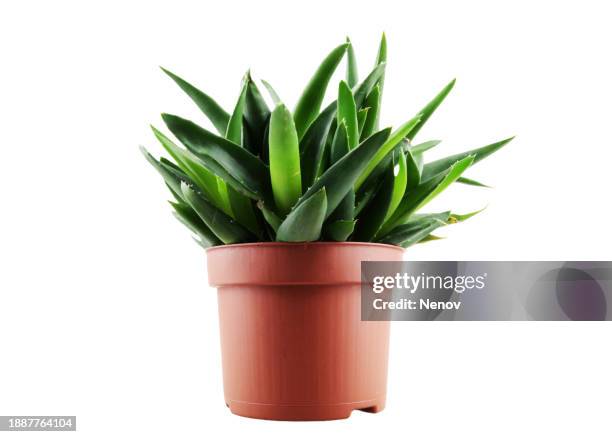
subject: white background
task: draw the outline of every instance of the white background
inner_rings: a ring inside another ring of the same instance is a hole
[[[86,435],[329,435],[610,435],[609,407],[612,325],[603,323],[399,323],[393,325],[387,410],[376,416],[356,411],[349,420],[323,423],[277,423],[232,416],[223,404],[215,291],[206,286],[205,255],[170,214],[165,187],[137,150],[140,143],[160,154],[147,124],[162,125],[159,112],[172,112],[204,123],[197,109],[157,67],[161,64],[199,85],[228,108],[233,105],[242,75],[250,67],[255,77],[269,80],[291,106],[325,53],[351,35],[362,75],[372,66],[381,31],[388,33],[389,51],[383,121],[394,126],[408,119],[451,78],[458,77],[456,89],[421,133],[420,139],[444,139],[432,158],[517,135],[516,140],[467,174],[496,187],[492,191],[456,185],[430,207],[465,212],[489,204],[487,211],[468,222],[443,230],[449,239],[409,249],[405,259],[502,260],[573,260],[610,259],[610,170],[611,32],[606,2],[474,2],[312,1],[302,2],[62,2],[3,2],[0,11],[1,218],[0,237],[0,415],[78,415],[79,434]]]

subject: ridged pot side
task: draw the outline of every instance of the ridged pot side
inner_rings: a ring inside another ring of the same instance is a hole
[[[209,282],[218,288],[218,293],[225,401],[233,413],[249,417],[280,420],[323,420],[347,418],[355,408],[378,413],[385,405],[389,335],[389,322],[364,322],[360,321],[361,261],[401,261],[404,249],[386,245],[366,243],[256,243],[215,247],[207,251]]]

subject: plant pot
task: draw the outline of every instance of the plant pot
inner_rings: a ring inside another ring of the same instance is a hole
[[[403,249],[393,246],[369,243],[318,243],[256,243],[213,247],[207,250],[209,283],[218,288],[218,293],[225,401],[233,414],[254,418],[280,420],[324,420],[348,418],[353,410],[380,412],[385,406],[389,336],[389,322],[361,322],[361,261],[402,261]]]

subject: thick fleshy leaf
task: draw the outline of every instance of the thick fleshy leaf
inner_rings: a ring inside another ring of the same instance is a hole
[[[382,181],[380,180],[376,180],[371,184],[365,183],[356,194],[355,207],[355,211],[354,215],[358,216],[363,210],[372,200],[380,188]]]
[[[282,104],[282,101],[277,93],[270,83],[262,79],[261,81],[267,90],[274,104],[278,106],[278,105]]]
[[[464,177],[461,177],[455,182],[463,184],[468,185],[485,188],[491,188],[491,187],[478,181]]]
[[[285,105],[279,104],[273,112],[270,120],[269,143],[269,153],[271,184],[276,206],[279,212],[284,216],[290,211],[302,194],[300,159],[298,138],[292,115]]]
[[[365,167],[375,154],[383,145],[389,136],[390,132],[390,127],[373,135],[356,148],[352,150],[320,176],[299,200],[297,205],[301,204],[317,192],[322,188],[326,188],[327,202],[327,207],[326,218],[330,215],[346,195],[353,187],[358,177],[363,171]]]
[[[261,237],[262,235],[262,230],[259,226],[257,218],[255,215],[251,199],[245,196],[230,186],[227,186],[225,182],[217,177],[218,181],[219,191],[227,195],[227,199],[230,206],[231,215],[241,224],[247,228],[248,230]],[[238,145],[243,145],[243,117],[248,87],[248,81],[245,75],[245,79],[237,102],[228,124],[228,129],[226,134],[226,138]]]
[[[319,112],[327,87],[332,76],[345,53],[349,44],[345,43],[337,47],[328,54],[316,71],[304,90],[297,104],[293,114],[298,138],[302,138],[307,129],[315,119]]]
[[[327,223],[324,228],[324,233],[331,233],[326,228],[331,224],[340,221],[351,221],[354,219],[355,199],[355,194],[353,189],[351,188],[329,217]],[[331,149],[330,157],[330,161],[332,165],[337,162],[349,153],[348,134],[344,118],[339,124],[334,137]]]
[[[151,126],[154,134],[160,143],[168,153],[178,164],[181,170],[187,174],[203,192],[208,199],[216,206],[222,209],[228,214],[230,214],[229,205],[224,202],[218,191],[217,176],[210,172],[195,155],[177,145],[156,128]]]
[[[350,237],[354,230],[356,221],[354,220],[339,220],[325,225],[325,233],[326,237],[332,240],[341,242],[346,241]]]
[[[474,157],[469,156],[455,163],[445,171],[432,179],[426,181],[415,188],[407,191],[402,201],[395,212],[388,220],[380,231],[380,235],[385,235],[396,226],[406,222],[412,214],[420,208],[424,206],[460,177],[463,172],[473,163]]]
[[[336,103],[329,105],[317,118],[309,127],[300,144],[300,159],[302,182],[302,188],[306,189],[312,185],[319,171],[325,147],[326,141],[336,110]]]
[[[381,63],[375,67],[365,79],[358,85],[354,91],[354,97],[355,103],[357,108],[362,108],[367,97],[372,91],[379,81],[384,74],[386,65],[385,63]]]
[[[292,210],[279,227],[276,236],[278,241],[293,242],[317,241],[320,237],[322,228],[327,208],[326,192],[325,188],[321,188],[307,199]]]
[[[380,85],[376,85],[371,92],[367,97],[365,101],[365,107],[369,108],[369,109],[361,134],[361,138],[362,140],[370,136],[377,129],[378,117],[380,105]]]
[[[398,226],[390,233],[379,240],[381,243],[397,245],[406,248],[421,241],[434,231],[436,229],[447,224],[447,219],[449,212],[436,215],[439,217],[424,217],[413,219],[403,225]]]
[[[206,165],[208,169],[220,177],[235,189],[249,197],[258,200],[271,201],[271,193],[268,167],[258,158],[240,146],[228,140],[213,134],[192,122],[170,114],[163,114],[162,116],[167,126],[180,141]]]
[[[256,215],[255,215],[251,199],[243,195],[239,192],[235,190],[230,186],[227,187],[229,201],[233,215],[237,222],[241,224],[251,232],[260,237],[262,236],[262,230],[259,225]]]
[[[269,165],[269,124],[270,118],[268,118],[264,132],[264,136],[262,146],[261,154],[259,155],[261,160],[266,164]]]
[[[339,124],[337,128],[332,142],[331,151],[330,157],[332,166],[335,163],[348,153],[350,150],[348,135],[348,131],[346,123],[343,119]]]
[[[378,91],[375,115],[373,121],[373,132],[379,129],[380,109],[381,103],[385,78],[384,71],[378,82]],[[383,32],[380,42],[376,60],[376,65],[386,64],[387,60],[387,45],[386,36]]]
[[[243,113],[245,128],[243,135],[245,148],[254,155],[263,157],[266,150],[267,138],[266,131],[270,116],[270,111],[257,86],[248,72],[245,79],[247,83],[247,90],[244,109]]]
[[[439,173],[447,169],[452,164],[469,156],[474,156],[474,163],[478,162],[500,149],[511,141],[515,137],[511,137],[495,143],[494,143],[462,153],[446,157],[426,164],[423,169],[422,180],[427,180],[433,177]]]
[[[418,114],[420,120],[416,127],[407,135],[408,140],[412,140],[446,97],[451,91],[455,84],[455,78],[450,83],[445,86]]]
[[[438,145],[442,141],[436,140],[432,140],[430,141],[424,142],[410,147],[411,150],[413,154],[421,154],[430,149]]]
[[[325,155],[326,145],[330,147],[326,150],[329,152],[333,136],[328,134],[336,131],[336,125],[334,116],[337,109],[337,101],[333,101],[321,112],[310,126],[300,143],[300,147],[302,171],[302,184],[303,188],[310,187],[314,181],[314,179],[326,169],[325,163],[326,159]],[[360,107],[367,95],[372,89],[384,71],[385,65],[381,64],[374,69],[355,89],[354,96],[356,107]]]
[[[371,241],[377,233],[383,224],[392,200],[394,185],[394,170],[393,162],[390,162],[385,171],[384,177],[380,187],[374,197],[360,214],[355,228],[354,237],[355,241]]]
[[[373,195],[377,192],[392,161],[395,153],[403,150],[403,146],[400,142],[393,151],[386,156],[370,174],[368,177],[356,192],[356,210],[361,211],[365,205],[364,202],[367,204],[371,199]]]
[[[441,237],[433,234],[429,234],[418,242],[419,244],[428,242],[433,241],[441,240],[445,239],[445,237]]]
[[[338,125],[342,122],[344,122],[347,132],[347,136],[349,149],[355,148],[359,142],[359,132],[357,112],[353,95],[349,87],[346,82],[341,81],[339,85],[338,94],[338,98],[337,121]]]
[[[389,153],[392,150],[404,139],[419,122],[419,118],[415,117],[404,124],[390,135],[385,144],[381,147],[367,164],[363,172],[359,177],[356,183],[356,188],[358,189],[376,167]]]
[[[380,65],[387,62],[387,45],[386,36],[384,32],[383,32],[379,46],[375,63],[376,65]],[[380,79],[379,83],[381,92],[384,84],[384,74]]]
[[[257,203],[257,207],[261,210],[265,220],[272,228],[276,233],[282,221],[274,211],[273,211],[264,204],[265,203],[261,201]]]
[[[229,140],[241,146],[242,142],[243,118],[244,107],[246,99],[246,95],[248,87],[248,83],[245,77],[239,97],[228,123],[227,129],[224,136]]]
[[[347,60],[346,81],[349,87],[353,88],[358,82],[358,71],[356,57],[355,53],[354,48],[349,38],[347,36],[346,41],[349,45],[347,49]]]
[[[161,68],[194,102],[212,123],[220,134],[225,134],[230,117],[228,113],[212,98],[189,83],[173,73],[163,68]]]
[[[177,219],[200,238],[199,243],[205,247],[205,248],[222,244],[222,243],[210,229],[206,225],[197,214],[189,205],[182,203],[170,202],[170,203],[174,210],[174,214]]]
[[[407,188],[412,189],[416,187],[420,184],[421,179],[422,165],[422,160],[419,159],[419,155],[414,153],[411,149],[407,149],[405,153],[407,168]]]
[[[449,219],[449,223],[455,223],[464,221],[478,214],[486,209],[486,207],[479,210],[464,214],[456,214],[454,213],[450,215]]]
[[[379,79],[384,72],[385,65],[381,64],[372,70],[372,72],[355,88],[354,95],[355,104],[357,108],[361,107],[367,95],[376,84]],[[321,144],[322,150],[321,159],[316,161],[318,168],[316,175],[319,176],[329,167],[329,156],[333,135],[327,135],[325,143]],[[328,116],[328,111],[336,111],[337,105],[337,101],[333,101],[318,117],[313,124],[313,125],[320,119]],[[337,127],[336,119],[332,119],[328,132],[331,133],[335,132]],[[309,184],[303,184],[304,188]]]
[[[370,108],[365,107],[359,110],[357,114],[358,124],[358,132],[360,140],[357,142],[361,141],[361,134],[362,136],[364,126],[367,119],[367,116]]]
[[[194,183],[187,175],[183,173],[181,169],[172,164],[165,164],[155,159],[145,148],[141,146],[140,149],[148,162],[157,170],[176,199],[183,201],[183,197],[180,184],[184,182],[192,184]]]
[[[192,208],[212,232],[225,244],[231,244],[250,241],[253,241],[253,235],[227,215],[212,205],[185,183],[181,183],[181,190],[186,203]]]
[[[406,157],[402,150],[396,150],[393,154],[394,161],[393,164],[393,189],[390,203],[384,219],[386,221],[395,211],[399,205],[405,193],[407,187],[408,171]]]

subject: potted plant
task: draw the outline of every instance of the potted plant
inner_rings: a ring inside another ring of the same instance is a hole
[[[204,113],[218,133],[171,114],[161,116],[182,147],[154,127],[155,136],[172,159],[156,159],[143,148],[144,155],[162,176],[174,199],[170,202],[176,217],[195,234],[197,242],[206,249],[210,284],[218,288],[225,401],[233,413],[249,417],[286,420],[316,420],[346,418],[356,409],[377,412],[384,407],[386,389],[389,323],[360,321],[360,262],[367,260],[401,260],[405,247],[433,239],[436,228],[471,217],[448,212],[417,214],[420,209],[454,182],[483,185],[462,175],[467,169],[506,144],[509,139],[424,164],[424,154],[440,142],[430,141],[414,144],[413,139],[454,86],[454,79],[412,118],[396,129],[378,128],[387,52],[384,34],[373,70],[359,83],[355,55],[349,40],[329,53],[309,81],[292,113],[269,84],[262,81],[274,105],[270,109],[249,72],[245,75],[235,107],[229,114],[208,95],[171,72],[164,70]],[[340,81],[335,100],[321,109],[331,77],[345,55],[347,59],[346,80]]]

